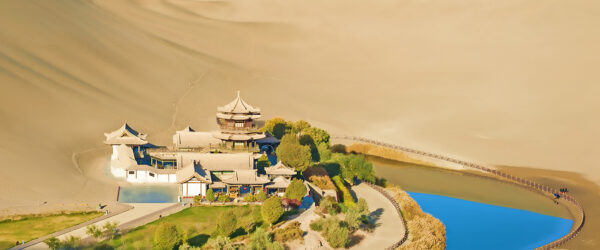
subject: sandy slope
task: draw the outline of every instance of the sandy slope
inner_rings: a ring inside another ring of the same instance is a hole
[[[600,42],[600,2],[596,1],[468,0],[464,1],[320,0],[284,1],[267,0],[226,2],[169,0],[159,1],[1,1],[0,7],[0,149],[2,188],[0,192],[0,207],[37,204],[43,201],[84,202],[112,199],[114,183],[85,177],[95,161],[77,153],[101,154],[103,132],[118,128],[125,120],[149,136],[149,140],[167,144],[174,130],[189,124],[198,129],[215,129],[214,108],[231,100],[239,88],[248,102],[263,108],[267,116],[279,115],[292,119],[306,119],[334,132],[367,136],[431,151],[437,151],[487,163],[576,171],[599,184],[600,122],[597,115],[600,111],[599,86]]]

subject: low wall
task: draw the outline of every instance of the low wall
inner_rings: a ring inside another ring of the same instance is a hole
[[[348,140],[356,142],[365,143],[382,147],[431,158],[454,164],[457,164],[467,168],[476,169],[492,175],[498,177],[499,180],[511,183],[517,183],[530,189],[538,191],[552,195],[560,191],[548,186],[503,172],[476,164],[440,155],[404,147],[360,137],[346,136],[332,136],[332,138],[339,139]],[[555,241],[543,246],[537,249],[549,249],[557,247],[563,244],[577,235],[581,230],[585,222],[585,214],[584,210],[574,197],[565,194],[560,197],[575,207],[574,221],[574,225],[568,234]],[[400,244],[404,242],[403,240]]]

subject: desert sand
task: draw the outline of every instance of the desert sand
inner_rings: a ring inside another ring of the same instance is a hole
[[[102,144],[103,133],[116,129],[126,121],[141,132],[148,133],[150,142],[168,145],[175,130],[190,125],[197,130],[216,130],[215,108],[230,101],[239,89],[247,102],[262,108],[266,118],[280,116],[290,119],[305,119],[334,133],[362,136],[493,165],[517,166],[575,172],[592,183],[600,184],[600,128],[600,87],[599,83],[600,45],[600,1],[469,0],[463,1],[321,0],[187,1],[182,0],[126,1],[0,1],[0,170],[0,209],[5,211],[44,207],[43,202],[57,206],[80,206],[115,200],[116,184],[97,174],[109,153],[109,147]]]

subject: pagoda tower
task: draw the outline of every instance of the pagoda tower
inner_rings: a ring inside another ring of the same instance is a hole
[[[265,133],[259,132],[254,123],[254,120],[261,117],[261,113],[260,109],[252,106],[245,102],[240,96],[240,92],[238,90],[237,96],[233,101],[223,106],[217,108],[216,119],[221,130],[213,135],[214,137],[221,140],[225,146],[234,149],[250,148],[255,147],[255,141],[259,139],[265,138]]]

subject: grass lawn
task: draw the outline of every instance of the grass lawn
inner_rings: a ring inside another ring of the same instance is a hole
[[[93,219],[102,215],[104,213],[96,212],[80,212],[80,213],[41,215],[28,215],[15,219],[9,219],[0,221],[0,249],[5,249],[14,246],[17,241],[29,241],[52,233],[84,222]]]
[[[177,213],[165,217],[145,225],[136,228],[106,243],[117,249],[151,249],[155,230],[158,225],[163,222],[168,222],[177,225],[187,233],[188,239],[188,243],[192,246],[201,246],[205,244],[210,236],[216,230],[216,223],[221,214],[228,210],[233,210],[236,216],[238,229],[233,233],[232,238],[245,235],[248,233],[244,230],[244,226],[251,224],[253,220],[252,212],[253,206],[245,205],[247,206],[215,206],[195,207],[187,208]],[[258,210],[261,207],[256,206]]]

